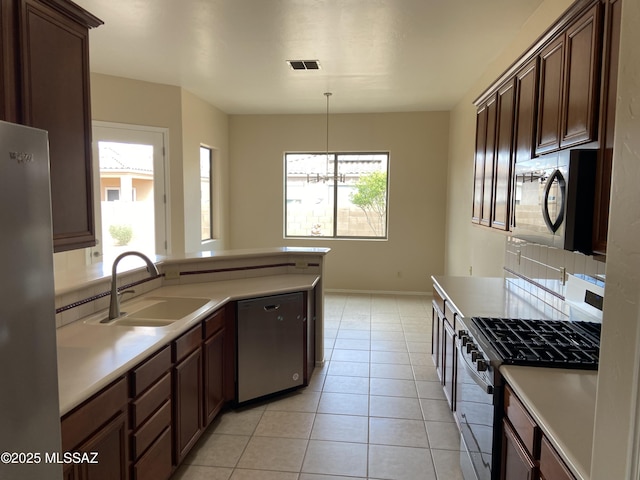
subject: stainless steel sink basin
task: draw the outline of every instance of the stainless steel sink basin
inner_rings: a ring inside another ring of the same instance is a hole
[[[187,317],[193,314],[210,302],[210,300],[205,298],[179,297],[148,297],[139,301],[135,301],[129,305],[122,305],[121,317],[111,320],[104,318],[88,321],[91,323],[114,326],[166,327]]]

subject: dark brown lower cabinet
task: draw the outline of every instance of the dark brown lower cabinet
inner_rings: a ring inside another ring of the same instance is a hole
[[[131,431],[130,444],[131,460],[132,464],[131,473],[132,480],[166,480],[170,477],[173,467],[171,451],[172,411],[171,351],[168,345],[141,364],[130,372],[131,393],[130,414]],[[167,451],[167,437],[169,442]]]
[[[199,324],[198,326],[187,332],[174,342],[174,352],[175,364],[173,368],[173,378],[174,424],[175,452],[174,465],[180,464],[203,432],[203,361],[201,345],[201,328]]]
[[[204,416],[205,426],[211,423],[211,422],[221,410],[225,402],[224,391],[225,367],[224,355],[225,345],[225,325],[224,310],[220,310],[207,320],[205,320],[204,327],[205,338],[203,346],[204,362]]]
[[[501,480],[575,480],[575,478],[525,407],[516,395],[509,385],[505,385],[504,410],[505,415],[502,426],[502,445]]]
[[[155,480],[166,479],[170,477],[172,470],[172,431],[171,427],[166,427],[156,441],[138,461],[133,468],[133,476],[134,480]]]
[[[508,421],[505,419],[503,422],[503,449],[502,470],[501,480],[535,480],[537,472],[535,463],[520,440]]]
[[[562,460],[551,445],[547,438],[543,436],[541,444],[540,467],[540,480],[574,480],[574,476],[570,473]]]
[[[62,418],[62,451],[98,452],[98,464],[67,464],[64,468],[64,480],[167,480],[186,456],[205,430],[226,404],[235,401],[235,362],[236,354],[235,323],[235,303],[221,308],[173,341],[152,354],[121,378],[95,395]],[[305,345],[312,350],[315,342],[315,331],[305,331]],[[310,362],[315,358],[305,350],[305,361]],[[310,329],[315,324],[306,322]],[[315,309],[308,308],[309,315]]]
[[[442,351],[443,373],[443,384],[445,396],[446,396],[451,409],[455,411],[456,361],[457,356],[456,347],[456,338],[454,329],[449,323],[448,318],[445,318],[443,325],[443,338]]]
[[[63,452],[78,452],[85,453],[92,457],[95,451],[97,463],[82,462],[65,464],[63,477],[67,480],[125,480],[129,479],[128,470],[128,416],[127,412],[128,394],[126,378],[122,378],[103,390],[62,418],[61,426],[62,434],[62,446]]]

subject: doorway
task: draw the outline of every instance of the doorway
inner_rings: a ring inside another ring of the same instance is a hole
[[[167,166],[166,151],[168,129],[143,126],[119,124],[93,121],[93,144],[94,197],[97,246],[91,249],[91,263],[104,262],[109,264],[123,251],[135,250],[152,256],[167,254],[169,249],[167,230],[166,175]]]

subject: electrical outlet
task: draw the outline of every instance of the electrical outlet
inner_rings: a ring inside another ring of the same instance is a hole
[[[308,268],[308,262],[307,262],[303,260],[297,260],[295,263],[295,268],[300,269],[304,269]]]

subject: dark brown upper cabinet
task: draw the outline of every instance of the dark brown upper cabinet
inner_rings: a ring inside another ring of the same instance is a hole
[[[88,35],[89,29],[101,25],[101,21],[72,2],[65,0],[3,0],[0,10],[0,19],[2,23],[2,72],[0,76],[2,119],[46,130],[49,134],[51,189],[54,251],[62,251],[95,245],[92,179],[89,50]]]
[[[510,225],[511,197],[512,186],[513,156],[513,146],[515,98],[515,80],[511,80],[497,91],[496,122],[495,161],[493,176],[493,200],[491,206],[491,227],[502,230],[508,230]]]
[[[541,154],[597,140],[597,127],[599,98],[601,46],[601,29],[602,3],[596,2],[593,6],[566,28],[564,32],[543,49],[540,55],[540,77],[536,147],[536,154]]]
[[[473,223],[506,231],[510,228],[514,199],[514,165],[548,153],[580,146],[599,150],[596,178],[596,195],[593,216],[594,220],[593,251],[596,255],[606,255],[610,188],[613,153],[616,87],[621,16],[621,0],[576,0],[554,24],[475,100],[477,110],[472,219]]]
[[[483,104],[478,107],[476,121],[476,144],[475,155],[473,205],[472,221],[488,227],[491,222],[491,209],[493,190],[493,176],[495,156],[496,107],[496,96],[494,95]]]
[[[515,97],[514,144],[514,159],[516,163],[527,161],[533,158],[534,154],[534,141],[537,103],[538,87],[538,59],[534,58],[516,73],[515,78]]]

